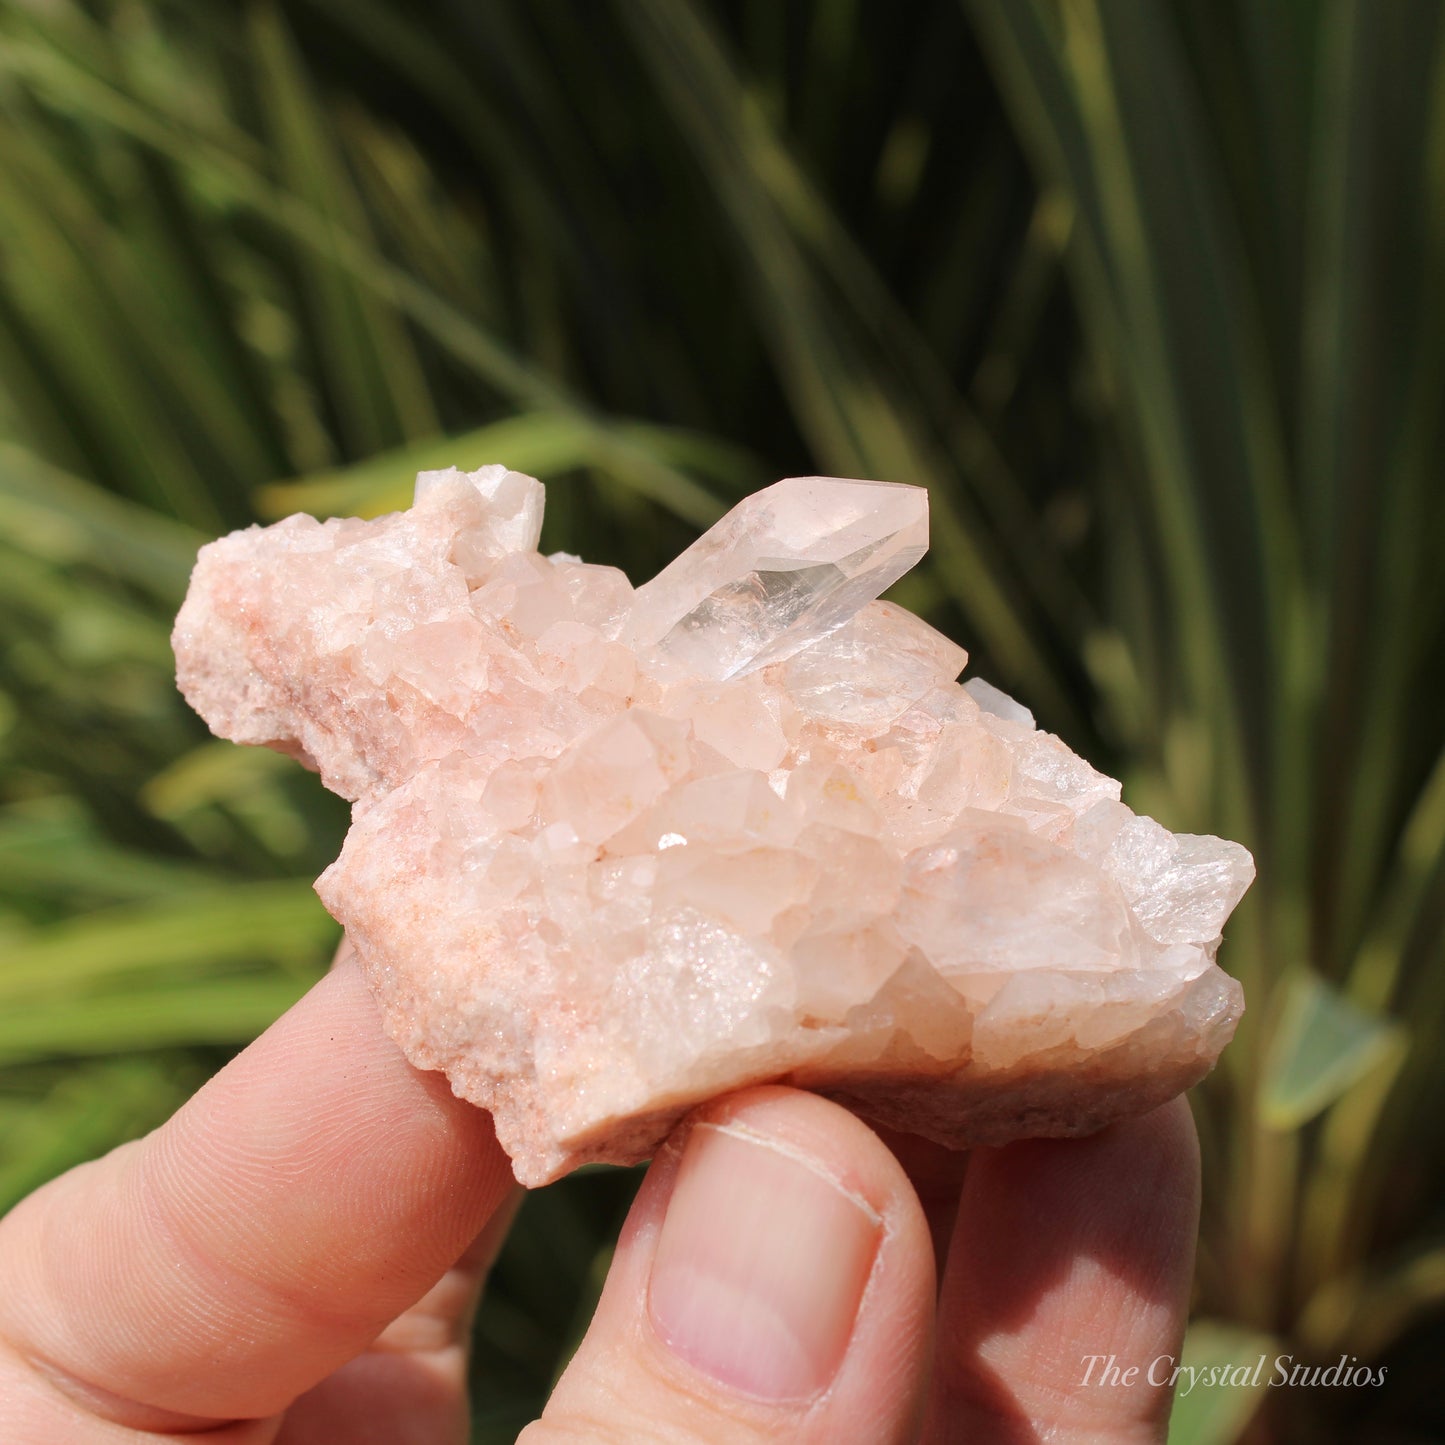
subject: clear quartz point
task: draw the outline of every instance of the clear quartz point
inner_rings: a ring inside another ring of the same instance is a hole
[[[636,649],[652,647],[696,675],[723,681],[790,657],[841,626],[913,566],[928,547],[928,494],[925,488],[893,483],[822,477],[784,479],[742,501],[657,576],[639,589],[622,639]]]

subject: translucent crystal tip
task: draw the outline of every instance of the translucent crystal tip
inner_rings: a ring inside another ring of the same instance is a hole
[[[823,477],[787,478],[743,500],[657,576],[638,590],[626,637],[633,647],[655,646],[700,676],[726,680],[788,657],[836,629],[911,568],[928,547],[928,494],[925,488],[894,483]]]

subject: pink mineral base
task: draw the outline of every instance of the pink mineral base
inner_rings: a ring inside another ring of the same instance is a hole
[[[979,678],[958,684],[967,654],[916,616],[877,597],[927,550],[927,492],[898,484],[815,477],[788,479],[747,498],[654,579],[636,590],[619,570],[537,551],[545,492],[537,480],[493,466],[421,474],[411,509],[371,520],[292,517],[203,547],[173,637],[182,692],[218,735],[290,753],[353,803],[353,827],[316,889],[350,936],[392,1035],[417,1067],[444,1070],[455,1092],[489,1111],[521,1183],[538,1186],[588,1161],[638,1162],[695,1103],[757,1081],[783,1081],[830,1095],[872,1121],[960,1148],[1026,1137],[1079,1135],[1153,1108],[1208,1073],[1243,1012],[1240,987],[1213,962],[1225,921],[1254,876],[1250,854],[1232,841],[1172,833],[1121,803],[1119,787],[1036,726],[1026,709]]]

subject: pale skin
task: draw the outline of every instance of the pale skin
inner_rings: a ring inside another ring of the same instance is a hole
[[[592,1327],[524,1445],[727,1442],[1132,1445],[1165,1440],[1170,1391],[1148,1381],[1152,1363],[1180,1352],[1198,1216],[1198,1144],[1183,1100],[1083,1141],[1033,1141],[963,1156],[874,1132],[835,1104],[795,1090],[764,1086],[709,1104],[684,1122],[651,1166],[625,1227]],[[465,1354],[470,1318],[519,1196],[486,1114],[454,1098],[440,1077],[412,1070],[386,1036],[354,961],[347,959],[155,1133],[56,1179],[0,1219],[0,1439],[23,1445],[147,1445],[199,1435],[210,1445],[455,1445],[466,1440]],[[1088,1357],[1113,1356],[1112,1384],[1083,1386]]]

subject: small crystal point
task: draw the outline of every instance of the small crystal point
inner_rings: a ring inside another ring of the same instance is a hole
[[[484,504],[485,522],[475,535],[461,539],[463,552],[479,550],[490,558],[536,549],[540,536],[546,491],[536,479],[498,464],[489,464],[468,473],[456,467],[418,472],[414,492],[414,506],[444,505],[447,498],[474,496]]]
[[[928,494],[924,488],[894,483],[822,477],[788,478],[745,499],[637,593],[625,637],[633,648],[653,647],[698,675],[725,681],[787,658],[841,626],[921,559],[928,546]]]

